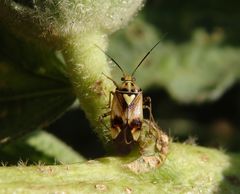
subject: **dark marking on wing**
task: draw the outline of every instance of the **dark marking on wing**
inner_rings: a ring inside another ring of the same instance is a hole
[[[118,116],[114,116],[114,117],[111,121],[111,125],[112,127],[116,126],[120,126],[119,127],[122,128],[121,126],[123,126],[123,122],[122,118]]]
[[[114,127],[119,126],[121,129],[121,131],[117,137],[113,140],[115,144],[117,150],[119,154],[125,154],[129,153],[137,142],[134,141],[131,131],[133,130],[136,131],[141,130],[142,125],[142,121],[139,119],[134,119],[129,123],[131,124],[124,124],[122,118],[117,116],[111,121],[112,127]],[[127,144],[126,145],[126,141],[126,140],[131,143]]]
[[[142,121],[139,119],[133,119],[130,124],[130,128],[141,128],[142,125]]]

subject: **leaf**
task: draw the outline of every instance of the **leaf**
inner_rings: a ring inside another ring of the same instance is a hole
[[[0,162],[5,163],[9,165],[15,165],[20,162],[29,164],[38,163],[52,164],[61,163],[72,163],[81,162],[85,160],[82,156],[67,145],[59,139],[54,136],[53,135],[42,130],[37,130],[23,137],[18,139],[10,144],[5,145],[4,144],[0,150],[0,156],[1,154]]]
[[[0,51],[0,143],[8,139],[9,137],[18,135],[24,131],[28,131],[33,130],[40,126],[50,123],[66,110],[73,102],[75,100],[75,96],[72,91],[70,83],[64,74],[65,72],[64,62],[56,51],[49,49],[43,45],[35,43],[26,42],[21,40],[4,30],[4,28],[0,28],[0,40],[1,44]]]
[[[90,32],[103,31],[108,34],[109,34],[117,30],[126,24],[136,13],[143,5],[143,0],[127,1],[119,1],[103,0],[99,1],[71,0],[35,0],[30,2],[11,0],[7,0],[5,1],[0,1],[0,22],[12,29],[12,31],[16,34],[27,39],[38,39],[43,41],[52,47],[59,46],[65,38],[74,34],[88,33]]]

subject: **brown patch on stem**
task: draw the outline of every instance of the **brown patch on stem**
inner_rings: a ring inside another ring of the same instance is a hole
[[[158,168],[161,164],[162,162],[159,156],[141,156],[141,157],[134,161],[128,164],[127,164],[123,166],[134,172],[138,174],[138,173],[142,173],[149,172],[151,170]]]
[[[95,93],[100,96],[104,95],[103,85],[102,87],[103,81],[101,80],[97,80],[91,87],[90,89]]]
[[[206,155],[201,155],[200,157],[201,161],[206,162],[210,161],[209,160],[209,157]]]
[[[125,191],[127,194],[131,194],[133,190],[131,188],[127,187],[126,186]]]
[[[106,191],[107,190],[107,186],[103,184],[96,184],[95,187],[98,191]]]

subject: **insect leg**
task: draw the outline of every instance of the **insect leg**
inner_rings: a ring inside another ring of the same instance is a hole
[[[111,108],[112,100],[112,95],[114,95],[114,92],[112,91],[110,91],[109,95],[109,99],[107,105],[102,108],[105,109],[110,109]]]
[[[143,109],[148,109],[149,113],[149,119],[148,123],[150,132],[149,130],[149,132],[153,133],[153,127],[152,127],[155,123],[155,121],[152,113],[152,109],[151,98],[149,97],[144,97],[143,104]]]
[[[152,113],[152,109],[151,98],[149,97],[144,97],[143,104],[143,109],[148,109],[149,113],[149,119],[150,121],[155,123],[155,121]]]
[[[112,107],[111,106],[112,100],[112,95],[114,95],[114,92],[112,91],[110,91],[109,96],[108,108]]]
[[[99,121],[108,131],[109,129],[109,128],[105,123],[103,120],[105,117],[110,116],[111,112],[110,110],[109,112],[105,113],[99,117]]]

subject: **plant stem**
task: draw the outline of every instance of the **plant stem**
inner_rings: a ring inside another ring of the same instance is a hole
[[[109,93],[113,88],[113,84],[108,80],[104,77],[102,73],[109,75],[110,73],[110,68],[107,63],[106,56],[98,49],[96,45],[104,49],[106,48],[106,37],[103,33],[97,32],[92,32],[90,33],[86,33],[76,34],[68,37],[65,41],[63,53],[65,59],[68,66],[68,73],[76,94],[80,102],[80,106],[84,111],[91,124],[102,141],[106,140],[105,136],[103,132],[102,127],[99,127],[100,123],[99,124],[98,119],[106,110],[103,108],[107,106]]]
[[[28,167],[24,166],[0,168],[0,192],[3,193],[103,193],[179,193],[183,194],[188,193],[239,193],[240,168],[239,155],[228,155],[220,151],[201,147],[174,143],[170,147],[169,155],[164,165],[160,168],[149,173],[137,174],[124,167],[126,163],[131,162],[134,156],[129,155],[124,158],[114,157],[108,157],[97,160],[93,160],[79,164],[60,165],[50,166],[44,166],[40,165]]]

